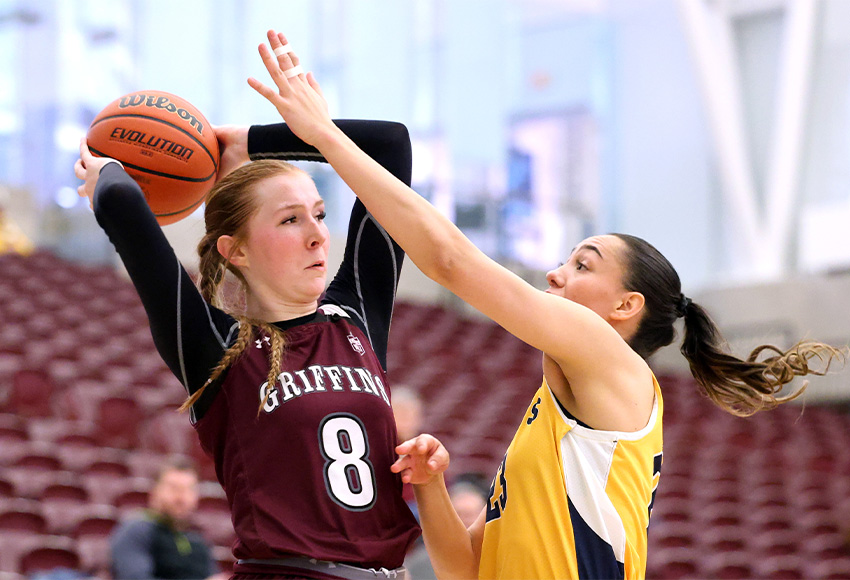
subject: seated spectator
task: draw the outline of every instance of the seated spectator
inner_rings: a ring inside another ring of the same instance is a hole
[[[421,433],[422,419],[422,403],[418,392],[404,385],[395,385],[392,390],[392,407],[395,419],[398,434],[399,442],[405,441],[411,438],[415,437]]]
[[[113,580],[138,579],[204,579],[218,574],[219,570],[212,556],[211,548],[201,535],[189,527],[190,516],[197,507],[199,497],[197,473],[191,463],[181,460],[175,460],[166,463],[161,469],[149,497],[149,506],[141,516],[124,522],[114,531],[110,541]]]
[[[485,507],[489,490],[489,485],[479,474],[467,473],[458,476],[454,479],[448,491],[454,508],[464,525],[469,528]]]

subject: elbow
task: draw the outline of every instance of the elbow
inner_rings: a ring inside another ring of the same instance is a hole
[[[412,171],[412,144],[408,128],[403,123],[388,121],[382,122],[383,128],[383,148],[391,157],[399,160],[403,160],[405,175],[403,180],[410,186],[410,177],[409,175]]]
[[[385,121],[384,123],[387,130],[386,133],[389,144],[392,148],[402,147],[411,148],[411,141],[408,128],[403,123],[392,121]]]
[[[95,192],[92,205],[95,216],[104,214],[134,206],[147,207],[147,203],[140,187],[126,174],[117,178],[113,178],[107,183],[98,183]],[[108,164],[103,170],[114,171]]]
[[[454,283],[462,270],[464,262],[461,255],[453,244],[434,244],[429,250],[427,263],[420,268],[426,276],[435,282],[448,289],[453,291]]]

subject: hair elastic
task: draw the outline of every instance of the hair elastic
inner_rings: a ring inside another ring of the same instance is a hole
[[[688,307],[692,304],[692,300],[684,295],[685,294],[680,294],[678,302],[676,306],[676,311],[677,317],[683,317],[686,315]]]

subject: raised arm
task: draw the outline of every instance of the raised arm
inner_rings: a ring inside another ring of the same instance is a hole
[[[79,188],[80,194],[89,198],[97,220],[115,247],[140,297],[147,314],[156,348],[163,360],[189,393],[193,393],[203,385],[224,351],[227,331],[234,319],[209,305],[201,297],[189,275],[180,263],[145,200],[141,189],[117,162],[91,156],[84,139],[75,169],[77,176],[86,182]]]
[[[311,74],[286,77],[282,71],[293,67],[291,53],[275,57],[266,45],[260,45],[260,54],[276,86],[275,90],[249,78],[249,83],[275,106],[295,133],[316,147],[419,268],[427,275],[491,318],[520,339],[542,350],[557,361],[568,378],[587,377],[609,372],[618,376],[605,377],[613,384],[626,365],[608,364],[614,359],[634,361],[634,353],[611,326],[590,310],[573,302],[541,292],[489,258],[469,241],[460,230],[425,200],[384,170],[364,153],[333,124],[318,85]],[[272,31],[268,39],[274,49],[286,40]]]

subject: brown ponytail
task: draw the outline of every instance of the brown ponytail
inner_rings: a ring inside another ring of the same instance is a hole
[[[217,183],[207,196],[205,211],[206,232],[197,248],[199,259],[199,277],[198,286],[202,297],[212,305],[230,312],[239,322],[239,329],[236,341],[227,349],[203,386],[186,399],[178,410],[186,411],[200,398],[207,386],[213,382],[240,357],[253,340],[268,336],[270,344],[268,384],[273,385],[277,380],[285,347],[285,334],[272,324],[233,313],[223,299],[221,289],[228,271],[238,279],[243,293],[248,293],[247,283],[239,270],[231,264],[227,256],[222,256],[217,247],[217,240],[224,235],[229,235],[239,240],[244,234],[247,222],[257,209],[256,202],[252,194],[254,186],[261,181],[279,175],[302,171],[287,162],[276,160],[262,160],[250,163],[231,172]],[[264,399],[258,409],[258,415],[268,400],[271,390],[267,388]]]
[[[785,351],[771,345],[762,345],[753,350],[745,361],[723,351],[723,341],[719,330],[703,308],[691,302],[684,313],[685,327],[684,340],[680,350],[689,363],[692,374],[706,395],[718,406],[737,416],[749,416],[759,411],[771,409],[802,394],[808,384],[808,380],[788,394],[781,395],[783,387],[797,377],[810,375],[824,376],[834,360],[845,362],[845,352],[826,344],[812,341],[802,341]],[[809,362],[817,362],[821,368],[812,368]],[[761,354],[774,354],[759,360]]]
[[[623,284],[626,290],[640,292],[645,298],[645,309],[636,333],[628,342],[641,357],[647,358],[660,348],[671,343],[675,337],[674,322],[681,317],[685,320],[685,334],[681,351],[689,363],[692,374],[704,392],[714,403],[734,415],[749,416],[759,411],[773,408],[800,395],[806,387],[805,383],[788,395],[781,395],[783,387],[797,377],[826,374],[834,359],[844,363],[847,351],[814,341],[800,342],[786,352],[772,345],[761,345],[753,351],[745,361],[724,351],[724,342],[719,330],[703,308],[683,295],[679,277],[672,265],[657,249],[641,238],[624,234],[612,234],[626,244]],[[820,363],[821,368],[810,368],[810,362]],[[768,353],[775,354],[758,361],[760,356]]]

